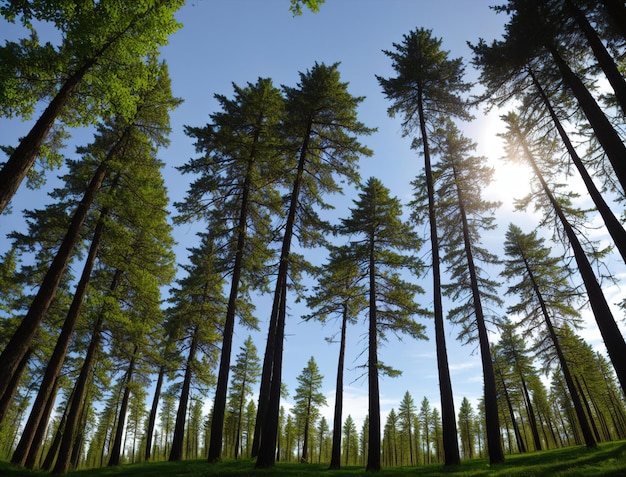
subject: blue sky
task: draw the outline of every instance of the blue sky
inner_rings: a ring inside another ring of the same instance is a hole
[[[216,107],[215,93],[231,96],[233,82],[242,85],[262,77],[271,77],[275,84],[295,86],[299,71],[305,71],[316,62],[341,63],[339,70],[352,95],[366,97],[359,110],[359,119],[368,126],[378,128],[378,132],[362,141],[374,151],[374,157],[362,159],[361,174],[364,179],[374,175],[405,203],[411,196],[410,181],[423,170],[422,159],[409,148],[410,140],[401,137],[399,120],[387,118],[387,104],[374,75],[393,76],[390,60],[381,52],[402,41],[402,35],[418,27],[432,29],[435,36],[443,38],[443,46],[452,56],[466,58],[467,80],[475,80],[477,76],[469,64],[470,50],[466,43],[499,38],[506,18],[491,11],[488,5],[501,2],[485,0],[327,0],[316,15],[306,11],[299,17],[291,16],[288,0],[195,0],[187,3],[176,16],[184,27],[171,37],[170,44],[162,49],[163,58],[168,61],[174,94],[185,101],[172,115],[171,146],[160,154],[166,164],[164,173],[171,200],[176,201],[183,199],[191,177],[183,176],[175,169],[195,155],[192,141],[183,134],[183,125],[202,126]],[[512,197],[521,197],[528,188],[528,177],[523,169],[504,165],[499,159],[503,152],[496,134],[501,130],[496,112],[487,116],[475,110],[476,121],[461,126],[466,135],[478,143],[478,151],[497,167],[496,182],[486,192],[488,198],[504,201],[504,205],[498,213],[500,228],[484,236],[486,245],[499,254],[508,223],[513,220],[526,231],[534,227],[535,219],[531,214],[510,216]],[[381,405],[384,414],[398,405],[407,389],[418,404],[425,395],[434,406],[439,404],[434,338],[429,341],[390,341],[381,350],[381,358],[385,363],[404,371],[400,378],[385,378],[381,383]],[[324,388],[329,404],[324,413],[329,419],[332,413],[338,347],[323,340],[338,330],[332,323],[321,329],[318,324],[301,322],[300,316],[308,311],[289,297],[290,314],[286,329],[284,379],[290,392],[294,391],[296,377],[306,365],[310,356],[314,356],[324,377]],[[456,408],[464,396],[475,403],[482,393],[482,371],[474,346],[461,346],[455,339],[459,330],[447,324],[447,336]],[[367,387],[359,366],[365,359],[360,355],[366,343],[365,327],[357,326],[349,329],[344,416],[350,414],[360,423],[367,411]],[[5,232],[23,227],[19,211],[26,207],[40,206],[48,199],[43,191],[26,191],[23,186],[13,202],[14,214],[1,217],[0,247],[6,247]],[[177,226],[175,234],[178,261],[186,262],[186,248],[196,245],[196,233],[202,229],[201,224]],[[12,144],[31,124],[19,124],[14,120],[0,119],[0,144]],[[252,333],[261,356],[264,348],[270,300],[262,297],[256,306],[262,332]],[[345,217],[357,193],[352,189],[330,200],[337,206],[332,217]],[[424,307],[431,307],[432,299],[428,276],[419,282],[427,291],[419,300]],[[249,331],[237,326],[234,356]],[[598,338],[592,326],[585,337],[597,344]],[[76,134],[76,140],[90,141],[89,133]],[[13,30],[3,26],[3,36],[10,37]]]

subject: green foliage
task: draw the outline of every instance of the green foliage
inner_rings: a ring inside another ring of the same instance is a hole
[[[326,0],[291,0],[290,9],[294,16],[302,15],[302,6],[306,7],[314,13],[316,13],[319,11],[320,7]]]

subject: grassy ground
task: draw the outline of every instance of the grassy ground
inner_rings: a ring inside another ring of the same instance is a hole
[[[626,441],[601,444],[596,450],[589,450],[584,447],[577,447],[520,455],[508,456],[505,463],[490,467],[487,460],[483,459],[463,462],[461,466],[452,468],[445,468],[439,465],[397,468],[387,468],[375,475],[394,477],[408,475],[416,477],[614,477],[626,477]],[[209,465],[203,459],[176,463],[158,463],[138,464],[115,467],[76,471],[70,473],[70,477],[211,477],[225,476],[240,477],[252,476],[307,477],[319,475],[323,477],[353,477],[371,475],[361,467],[346,467],[337,471],[329,471],[326,465],[310,464],[287,464],[279,463],[274,469],[255,471],[253,461],[231,461]],[[26,471],[6,463],[0,463],[0,477],[35,477],[49,474],[38,471]]]

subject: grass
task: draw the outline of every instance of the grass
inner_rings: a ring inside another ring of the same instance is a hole
[[[486,458],[462,462],[461,466],[449,468],[437,465],[385,468],[375,476],[396,477],[407,475],[418,477],[613,477],[626,477],[626,441],[599,444],[599,448],[591,450],[581,446],[540,452],[507,456],[505,463],[490,467]],[[255,470],[253,460],[228,461],[210,465],[203,460],[193,460],[174,463],[162,462],[137,464],[76,471],[69,474],[70,477],[229,477],[265,476],[294,477],[320,476],[325,477],[347,477],[372,476],[361,467],[349,466],[336,471],[329,471],[326,464],[295,464],[279,463],[271,470]],[[36,477],[50,474],[40,471],[28,471],[0,461],[0,477]]]

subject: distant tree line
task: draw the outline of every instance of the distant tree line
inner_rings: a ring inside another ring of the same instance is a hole
[[[22,214],[28,231],[8,233],[12,244],[0,254],[0,455],[18,466],[64,473],[71,469],[155,460],[255,458],[256,468],[270,468],[280,461],[327,462],[332,469],[355,464],[377,472],[382,466],[457,465],[464,459],[487,457],[492,465],[503,461],[506,454],[626,439],[626,346],[614,310],[626,308],[626,300],[614,307],[605,294],[607,280],[615,279],[604,258],[626,261],[626,233],[623,224],[626,178],[624,46],[626,41],[626,6],[616,0],[512,0],[494,9],[509,18],[502,39],[470,45],[480,84],[466,83],[462,58],[452,59],[429,29],[416,28],[383,53],[392,61],[393,77],[376,77],[414,150],[424,159],[423,172],[413,181],[414,197],[405,205],[376,177],[360,178],[358,161],[374,153],[359,141],[374,132],[356,114],[364,98],[351,95],[337,65],[316,64],[300,74],[297,85],[276,87],[268,77],[233,87],[232,95],[215,94],[218,105],[205,126],[186,126],[185,133],[195,142],[196,156],[179,168],[192,177],[184,200],[175,204],[174,224],[199,223],[204,227],[178,274],[161,155],[170,133],[169,112],[181,102],[172,95],[167,65],[158,59],[158,49],[178,27],[173,15],[183,2],[153,0],[137,3],[11,2],[0,7],[4,20],[22,23],[28,36],[0,47],[0,115],[25,122],[41,111],[27,135],[3,149],[7,156],[0,169],[0,212],[9,213],[11,200],[24,180],[34,188],[44,184],[47,171],[64,165],[61,184],[49,193],[50,203],[35,204]],[[482,198],[495,170],[461,131],[475,105],[501,109],[506,159],[527,165],[533,176],[529,194],[514,203],[520,212],[533,208],[542,217],[536,231],[509,224],[500,257],[482,243],[495,228],[499,203]],[[315,357],[311,357],[298,377],[291,410],[282,405],[287,394],[282,377],[285,326],[294,300],[307,303],[305,320],[340,324],[333,420],[328,423],[321,411],[327,402]],[[424,320],[433,318],[441,401],[432,405],[425,396],[418,407],[409,391],[382,422],[379,376],[396,376],[403,371],[379,360],[379,345],[395,337],[426,339]],[[445,318],[460,327],[459,340],[478,346],[485,392],[479,400],[454,403],[445,338]],[[368,330],[365,347],[358,351],[368,390],[367,417],[359,428],[343,404],[346,336],[360,320]],[[232,357],[236,325],[258,330],[258,312],[267,314],[267,338],[262,356],[250,337]],[[595,352],[579,334],[582,310],[594,317],[608,355]],[[330,224],[323,213],[347,186],[359,194],[346,216]],[[65,146],[74,127],[90,126],[94,138],[70,154]],[[45,21],[60,33],[59,44],[40,43],[35,27]],[[589,228],[600,220],[611,243],[596,243]],[[583,204],[569,184],[578,179],[594,205]],[[256,310],[254,298],[265,293],[272,298],[271,310]],[[294,15],[305,5],[315,11],[323,1],[291,1]],[[309,250],[326,251],[326,261],[316,266],[308,261]],[[424,279],[432,280],[432,296],[422,300]]]

